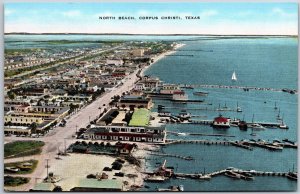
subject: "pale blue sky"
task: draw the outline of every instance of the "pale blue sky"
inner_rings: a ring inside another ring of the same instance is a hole
[[[289,34],[298,34],[298,8],[296,3],[198,3],[194,2],[192,3],[9,3],[5,4],[5,32],[48,32],[55,33],[64,32],[87,33],[137,33],[160,34],[175,33],[188,34],[192,33],[199,34]],[[152,21],[138,20],[139,16],[181,16],[182,20],[150,20]],[[136,20],[125,21],[113,20],[99,20],[97,16],[134,16]],[[193,16],[200,16],[201,20],[187,20],[183,18],[190,15]]]

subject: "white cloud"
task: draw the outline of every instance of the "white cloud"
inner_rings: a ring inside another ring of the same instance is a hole
[[[273,8],[271,14],[274,15],[278,15],[282,17],[294,17],[298,15],[295,13],[289,13],[284,10],[280,8]]]
[[[11,15],[12,14],[16,12],[15,10],[9,9],[5,9],[4,12],[5,16]]]
[[[63,15],[67,17],[76,17],[81,15],[81,12],[77,10],[69,10],[71,11],[62,12],[62,16]]]
[[[200,17],[209,17],[214,16],[219,14],[218,11],[214,10],[207,10],[200,12]]]

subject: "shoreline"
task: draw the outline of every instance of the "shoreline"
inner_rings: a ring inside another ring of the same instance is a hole
[[[186,45],[187,44],[178,43],[180,44],[176,44],[174,47],[174,49],[160,54],[159,55],[155,55],[153,58],[153,62],[149,65],[142,69],[140,75],[143,76],[144,76],[145,71],[157,62],[165,57],[167,56],[165,55],[169,55],[177,52],[177,48],[178,49]]]

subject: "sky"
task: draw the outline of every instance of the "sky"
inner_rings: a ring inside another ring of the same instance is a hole
[[[6,3],[4,6],[4,33],[15,32],[42,33],[118,33],[141,34],[201,34],[232,35],[298,35],[298,3],[292,3],[202,3],[198,2],[182,3],[115,3],[106,3]],[[180,16],[182,20],[139,20],[140,16],[156,16],[160,18],[163,16]],[[98,16],[115,16],[116,20],[100,20]],[[118,16],[133,16],[136,20],[118,20]],[[184,16],[200,16],[200,19],[186,20]]]

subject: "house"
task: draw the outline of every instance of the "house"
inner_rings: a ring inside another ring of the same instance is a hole
[[[131,153],[133,150],[135,146],[133,145],[135,144],[122,143],[118,143],[120,142],[116,143],[116,145],[115,145],[117,148],[118,153],[127,155],[131,154]]]
[[[228,118],[226,118],[221,115],[217,116],[219,117],[214,118],[213,125],[212,123],[213,127],[225,128],[229,128],[230,126],[230,119]]]

